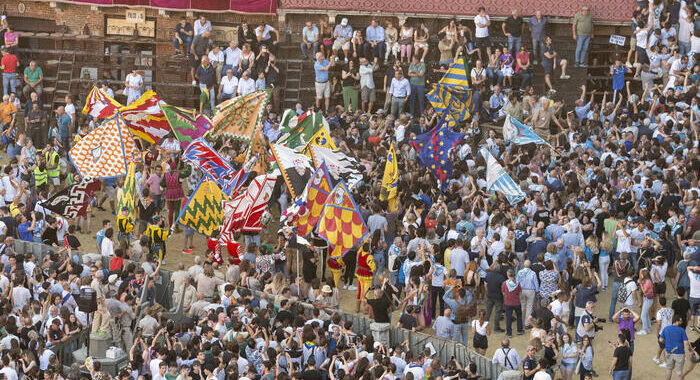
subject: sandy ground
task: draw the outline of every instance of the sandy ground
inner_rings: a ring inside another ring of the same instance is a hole
[[[633,359],[633,379],[643,379],[650,378],[663,379],[666,371],[652,361],[658,347],[655,333],[643,336],[637,336],[635,344],[635,353]],[[605,329],[597,333],[594,348],[594,367],[599,374],[601,378],[608,378],[608,370],[610,366],[613,350],[606,342],[616,340],[617,329],[615,324],[608,322],[601,324]],[[203,255],[206,248],[206,239],[202,236],[195,233],[194,242],[195,247],[194,254],[182,254],[184,238],[182,233],[177,233],[167,242],[166,269],[176,269],[178,263],[184,263],[186,267],[192,265],[195,254]],[[78,234],[79,238],[86,252],[96,252],[95,233],[100,228],[102,219],[111,219],[115,221],[115,217],[110,217],[109,212],[94,210],[92,234]],[[611,293],[609,289],[599,295],[595,315],[603,318],[607,318]],[[354,312],[356,291],[341,290],[341,309]],[[529,339],[529,329],[524,336],[513,335],[512,345],[521,356],[525,355]],[[504,333],[497,334],[493,333],[489,338],[488,358],[492,356],[495,349],[500,348],[500,341],[505,337]],[[700,371],[697,369],[685,379],[698,379]],[[691,342],[698,337],[697,333],[688,331]],[[669,285],[668,299],[672,300],[674,296]],[[394,324],[398,319],[400,313],[394,313]],[[656,331],[657,325],[653,323],[652,331]],[[505,329],[505,318],[500,325]],[[556,373],[556,378],[561,378],[560,373]],[[425,331],[432,334],[432,328]],[[513,329],[515,333],[516,327],[514,322]],[[471,337],[470,333],[469,342],[471,348]],[[105,203],[106,208],[109,209],[108,203]],[[167,210],[162,210],[166,216]],[[640,321],[638,329],[642,327]],[[579,375],[574,375],[577,380]]]

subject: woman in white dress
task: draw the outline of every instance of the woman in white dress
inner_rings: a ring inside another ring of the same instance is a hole
[[[138,73],[136,69],[133,69],[131,73],[127,75],[125,81],[127,100],[127,105],[131,104],[140,97],[142,93],[143,83],[143,77]]]

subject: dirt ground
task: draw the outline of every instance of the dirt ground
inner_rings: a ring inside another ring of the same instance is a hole
[[[644,379],[651,378],[662,379],[665,375],[665,369],[660,367],[652,361],[658,347],[655,333],[636,337],[632,379]],[[594,347],[594,369],[600,374],[600,378],[609,378],[608,371],[611,361],[613,350],[607,342],[616,340],[617,329],[615,324],[608,322],[601,324],[605,330],[597,332]],[[176,269],[179,263],[184,263],[186,267],[192,265],[195,254],[203,255],[206,248],[206,239],[202,236],[195,233],[194,242],[194,254],[182,254],[184,238],[182,233],[177,233],[167,241],[166,268],[172,270]],[[86,252],[96,252],[95,234],[101,227],[102,219],[112,219],[114,224],[116,218],[107,212],[96,210],[90,235],[78,234],[79,238]],[[598,301],[594,315],[603,318],[607,318],[611,292],[608,290],[598,295]],[[346,311],[354,311],[356,291],[341,290],[341,308]],[[520,355],[524,357],[529,339],[529,329],[524,336],[513,335],[511,346],[515,348]],[[500,341],[505,337],[504,333],[497,334],[493,333],[489,338],[489,348],[487,352],[487,357],[491,357],[495,349],[500,348]],[[699,379],[697,369],[685,379]],[[692,342],[698,337],[697,333],[688,331],[689,338]],[[674,296],[669,285],[668,299],[672,300]],[[398,321],[399,313],[393,313],[394,324]],[[653,323],[651,331],[656,332],[657,325]],[[561,374],[556,372],[556,378],[560,380]],[[505,324],[505,318],[500,325],[504,328]],[[432,329],[427,329],[425,333],[432,333]],[[470,333],[469,342],[470,348],[472,343]],[[166,216],[167,210],[162,210]],[[573,329],[568,331],[573,335]],[[686,368],[690,364],[686,361]],[[273,233],[266,236],[275,236]],[[110,207],[105,203],[106,209]],[[513,331],[516,327],[514,322]]]

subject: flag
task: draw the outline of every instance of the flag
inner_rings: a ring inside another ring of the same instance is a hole
[[[453,127],[458,123],[463,121],[469,118],[474,109],[472,101],[472,91],[469,87],[466,65],[464,61],[464,57],[460,56],[455,63],[453,63],[445,74],[438,83],[434,84],[432,90],[426,94],[426,97],[436,111],[441,114],[446,114],[445,120],[448,126]]]
[[[296,219],[292,224],[296,226],[296,234],[300,236],[306,236],[312,232],[316,226],[321,215],[321,212],[329,194],[332,189],[332,184],[326,163],[322,163],[316,170],[308,183],[304,193],[299,198],[301,205]]]
[[[337,181],[342,179],[346,181],[349,188],[354,188],[356,184],[363,179],[362,173],[365,169],[359,163],[355,158],[349,156],[338,150],[334,151],[324,147],[312,145],[311,150],[312,156],[316,167],[325,162],[329,172],[333,178]]]
[[[107,119],[113,116],[123,106],[115,100],[107,95],[105,92],[95,86],[94,85],[90,92],[88,93],[82,113],[94,117],[92,118]]]
[[[505,195],[511,205],[515,205],[525,198],[525,194],[507,173],[504,168],[500,165],[496,159],[488,150],[485,145],[479,151],[483,158],[485,159],[487,167],[486,173],[487,189],[489,191],[496,191]]]
[[[233,189],[231,187],[235,181],[236,172],[229,162],[224,159],[207,141],[200,137],[200,138],[193,140],[183,152],[182,156],[184,160],[190,163],[205,173],[208,178],[216,182],[221,187],[225,194],[230,195]]]
[[[118,113],[77,142],[70,151],[70,158],[81,177],[90,177],[95,179],[122,176],[127,174],[127,167],[130,162],[139,158],[140,154],[123,118]]]
[[[47,209],[68,219],[72,219],[81,216],[85,216],[87,212],[87,208],[90,200],[100,188],[100,181],[85,176],[82,181],[78,182],[59,191],[50,198],[43,202],[42,206]]]
[[[179,141],[183,150],[194,140],[205,135],[204,134],[212,127],[212,123],[206,115],[197,112],[193,109],[185,108],[162,104],[160,107],[172,130],[174,135]]]
[[[230,199],[219,187],[216,183],[204,177],[200,182],[195,190],[189,198],[187,202],[178,216],[177,223],[189,227],[206,236],[211,236],[212,232],[218,230],[223,220],[222,202]]]
[[[540,144],[547,144],[547,142],[537,135],[532,128],[522,123],[513,117],[508,115],[505,120],[503,127],[503,137],[506,142],[511,142],[517,145],[522,145],[531,143]]]
[[[298,153],[287,147],[271,143],[270,147],[277,163],[279,169],[291,194],[292,199],[296,198],[301,194],[312,175],[313,171],[313,167],[311,158],[301,153]]]
[[[135,101],[127,106],[120,108],[120,112],[127,123],[133,135],[152,144],[157,143],[170,133],[171,128],[160,106],[166,104],[154,91],[150,90],[143,94]]]
[[[365,238],[368,234],[368,229],[357,206],[354,201],[345,182],[341,181],[335,187],[328,196],[321,212],[321,215],[316,228],[316,233],[328,243],[331,248],[331,257],[336,258],[342,256]]]
[[[325,129],[329,136],[330,129],[327,122],[322,114],[314,112],[308,111],[297,117],[295,111],[287,109],[283,115],[279,128],[280,134],[275,144],[283,145],[293,149],[304,146],[311,141],[315,133],[320,129]]]
[[[117,208],[117,212],[120,213],[123,207],[127,207],[129,210],[129,216],[133,221],[135,218],[136,190],[135,179],[135,173],[136,161],[131,161],[128,166],[128,169],[122,189],[121,195],[118,201]]]
[[[227,232],[234,232],[239,231],[251,233],[259,233],[262,229],[262,216],[266,209],[272,193],[277,177],[276,175],[263,174],[258,176],[251,182],[246,191],[241,193],[232,200],[223,202],[224,213],[226,216],[222,231]]]
[[[453,132],[448,126],[443,126],[438,129],[437,127],[426,134],[430,137],[426,139],[423,135],[417,138],[418,141],[426,141],[418,154],[419,162],[424,166],[429,168],[438,178],[441,184],[442,190],[445,190],[449,181],[452,176],[453,165],[450,156],[451,150],[461,141],[464,136],[462,133]]]
[[[250,169],[260,174],[268,172],[268,166],[270,158],[266,148],[267,144],[267,140],[265,136],[263,136],[261,123],[259,123],[249,144],[248,148],[245,153],[245,160],[250,160],[254,156],[258,156],[256,164]]]
[[[310,157],[312,157],[310,149],[312,145],[324,147],[335,151],[337,148],[334,142],[331,137],[328,128],[320,128],[311,138],[309,142],[305,146],[302,150],[303,153]]]
[[[215,107],[215,113],[212,122],[213,126],[206,134],[215,137],[227,137],[242,141],[250,141],[254,135],[270,97],[269,91],[257,91],[230,99],[220,104]]]
[[[256,155],[249,160],[245,162],[242,168],[235,172],[227,187],[230,191],[230,196],[235,196],[240,188],[245,182],[256,165],[260,155]]]
[[[382,181],[382,185],[380,193],[380,200],[384,200],[388,201],[389,207],[389,211],[396,211],[398,208],[397,192],[398,188],[398,178],[399,180],[397,158],[395,149],[393,141],[387,154],[385,168]]]

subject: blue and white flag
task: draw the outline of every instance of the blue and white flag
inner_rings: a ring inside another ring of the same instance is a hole
[[[531,143],[540,144],[546,144],[548,143],[536,134],[531,127],[525,125],[511,116],[507,116],[503,126],[503,136],[505,141],[513,143],[517,145],[522,145]]]
[[[482,156],[485,159],[487,167],[486,173],[487,189],[489,191],[496,191],[505,195],[511,205],[518,204],[521,200],[525,199],[525,195],[521,189],[506,172],[504,168],[500,165],[496,159],[488,150],[486,146],[482,146],[479,151]]]

